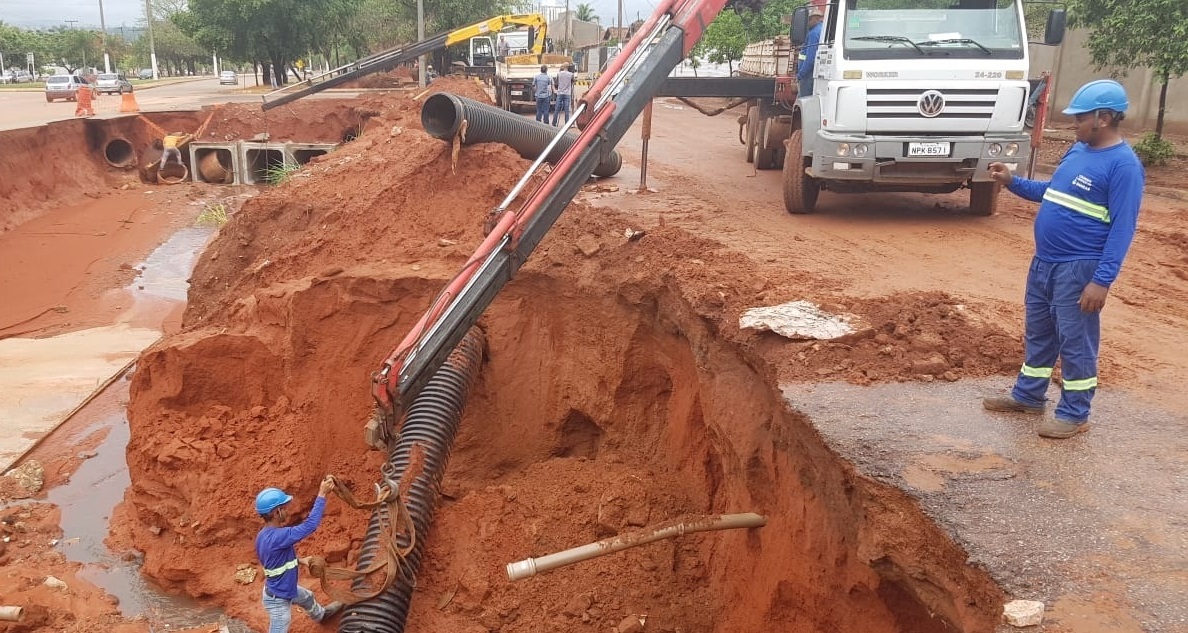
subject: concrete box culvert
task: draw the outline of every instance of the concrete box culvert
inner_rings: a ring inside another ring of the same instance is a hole
[[[243,143],[244,180],[245,184],[269,184],[270,171],[283,169],[288,163],[283,145],[271,145]]]
[[[103,147],[104,159],[110,165],[117,168],[126,169],[136,166],[136,153],[130,141],[121,137],[117,137],[107,141]]]
[[[196,165],[194,176],[194,181],[216,184],[233,184],[237,182],[236,152],[233,146],[226,147],[192,147],[192,164]]]
[[[293,155],[296,163],[300,165],[304,165],[310,162],[315,157],[327,154],[329,150],[319,149],[293,149]]]

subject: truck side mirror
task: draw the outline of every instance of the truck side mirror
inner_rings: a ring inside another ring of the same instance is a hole
[[[1045,29],[1044,40],[1044,45],[1058,45],[1062,43],[1066,29],[1066,22],[1067,18],[1065,9],[1061,8],[1057,8],[1050,11],[1047,20]]]
[[[804,5],[794,8],[791,18],[791,26],[790,39],[793,46],[799,46],[803,45],[807,37],[808,25],[808,5]]]

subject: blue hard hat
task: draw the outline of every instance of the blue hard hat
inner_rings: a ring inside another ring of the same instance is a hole
[[[256,497],[255,503],[256,511],[262,516],[266,516],[277,508],[291,501],[292,497],[276,487],[270,487],[262,490]]]
[[[1125,112],[1129,105],[1127,95],[1123,86],[1114,80],[1095,80],[1084,85],[1074,94],[1067,107],[1062,112],[1066,115],[1075,115],[1091,112],[1102,109],[1107,109],[1119,112]]]

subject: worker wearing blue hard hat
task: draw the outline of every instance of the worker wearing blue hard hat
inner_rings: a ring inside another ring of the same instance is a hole
[[[1037,428],[1040,436],[1057,439],[1070,438],[1088,429],[1090,404],[1098,384],[1097,368],[1100,339],[1100,314],[1135,234],[1145,179],[1142,163],[1118,131],[1129,105],[1125,87],[1113,80],[1094,80],[1079,88],[1062,113],[1073,117],[1076,140],[1047,182],[1016,177],[1004,163],[990,164],[991,177],[1020,197],[1040,203],[1034,226],[1036,248],[1026,283],[1025,359],[1010,395],[986,398],[983,403],[988,410],[1044,414],[1047,390],[1059,359],[1062,382],[1060,399],[1051,417],[1046,417]]]
[[[257,535],[255,544],[258,558],[264,570],[265,579],[262,600],[269,617],[269,633],[288,633],[291,622],[291,608],[294,604],[301,607],[314,622],[326,622],[343,608],[342,602],[332,602],[324,607],[317,602],[313,592],[297,584],[299,566],[302,559],[297,558],[295,545],[315,532],[323,517],[327,494],[335,488],[334,478],[328,474],[320,484],[318,495],[308,517],[300,525],[288,526],[289,516],[287,507],[293,497],[276,487],[265,488],[256,495],[255,510],[267,522]]]

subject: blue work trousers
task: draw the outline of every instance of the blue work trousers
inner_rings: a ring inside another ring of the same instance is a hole
[[[557,126],[562,112],[564,113],[564,122],[568,122],[570,115],[570,96],[565,94],[557,94],[556,101],[554,108],[552,122],[552,126]]]
[[[314,622],[320,622],[325,612],[323,607],[317,602],[313,592],[299,585],[297,589],[298,594],[296,598],[291,601],[281,598],[274,597],[265,590],[262,597],[264,607],[269,617],[269,624],[268,633],[288,633],[291,625],[292,611],[292,605],[300,606]]]
[[[1056,361],[1060,360],[1063,380],[1061,398],[1055,410],[1055,418],[1066,422],[1081,423],[1088,420],[1091,402],[1097,385],[1097,363],[1100,339],[1100,312],[1082,312],[1079,303],[1084,288],[1091,282],[1098,265],[1097,260],[1082,260],[1063,263],[1047,263],[1036,258],[1031,262],[1026,289],[1025,361],[1012,392],[1013,398],[1024,405],[1042,407]]]
[[[546,124],[549,124],[550,102],[550,97],[536,97],[536,115],[535,120]]]

